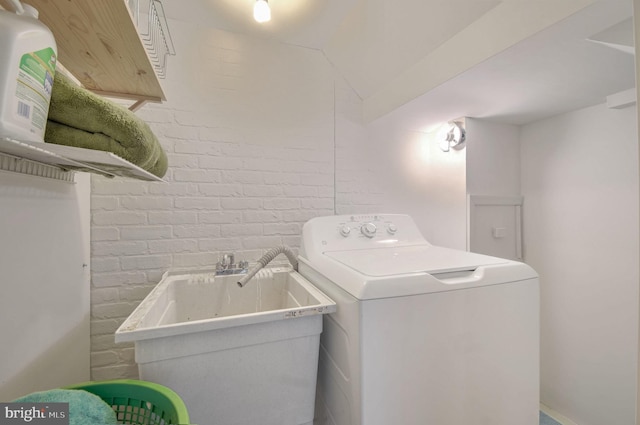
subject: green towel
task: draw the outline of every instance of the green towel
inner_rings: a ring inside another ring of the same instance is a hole
[[[99,425],[108,424],[110,425],[118,423],[116,414],[110,405],[105,402],[99,397],[85,390],[72,390],[54,389],[45,391],[35,392],[14,400],[14,402],[23,403],[51,403],[56,402],[69,403],[69,425]]]
[[[45,134],[45,142],[64,145],[111,152],[159,177],[165,176],[168,165],[167,156],[149,126],[132,112],[78,86],[58,71],[55,76]]]

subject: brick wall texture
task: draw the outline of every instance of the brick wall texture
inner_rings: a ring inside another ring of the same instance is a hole
[[[163,183],[92,176],[91,215],[91,365],[93,380],[137,377],[133,344],[114,344],[114,333],[118,327],[170,268],[195,268],[213,266],[223,253],[234,251],[237,258],[254,261],[269,248],[284,244],[298,250],[302,225],[312,217],[340,213],[375,210],[377,194],[369,188],[375,173],[368,165],[358,166],[362,148],[366,150],[366,137],[360,121],[360,100],[336,73],[321,51],[256,39],[235,34],[171,22],[177,55],[169,58],[167,77],[162,83],[168,100],[162,104],[149,104],[137,112],[150,125],[168,154],[170,167]]]

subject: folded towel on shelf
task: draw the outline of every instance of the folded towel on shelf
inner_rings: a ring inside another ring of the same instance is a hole
[[[69,404],[69,425],[89,425],[118,424],[117,417],[112,407],[96,395],[84,390],[75,390],[53,389],[49,390],[31,393],[15,400],[16,403],[55,403],[57,402]]]
[[[168,165],[166,153],[148,125],[132,112],[77,85],[58,71],[55,76],[45,134],[45,142],[77,147],[111,152],[161,178],[166,173]]]

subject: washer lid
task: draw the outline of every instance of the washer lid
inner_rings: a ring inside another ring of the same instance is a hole
[[[426,273],[433,274],[460,271],[474,270],[481,266],[509,263],[509,260],[473,253],[428,245],[414,245],[412,246],[403,246],[343,251],[331,251],[323,253],[328,257],[362,274],[374,277],[381,277],[415,273]]]

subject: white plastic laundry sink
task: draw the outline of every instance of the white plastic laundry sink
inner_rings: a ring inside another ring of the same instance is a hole
[[[213,423],[241,425],[259,424],[266,425],[311,425],[313,420],[320,339],[324,314],[336,311],[336,304],[290,267],[263,268],[243,287],[238,286],[239,275],[215,276],[215,270],[203,270],[186,273],[166,273],[163,278],[115,333],[116,342],[133,341],[140,379],[159,383],[175,390],[186,403],[192,423]]]
[[[238,275],[216,276],[214,270],[202,270],[191,272],[167,272],[159,283],[141,303],[116,332],[116,342],[133,341],[258,323],[295,318],[309,315],[331,313],[336,311],[335,303],[322,293],[299,274],[288,267],[263,268],[243,289],[237,286]]]

